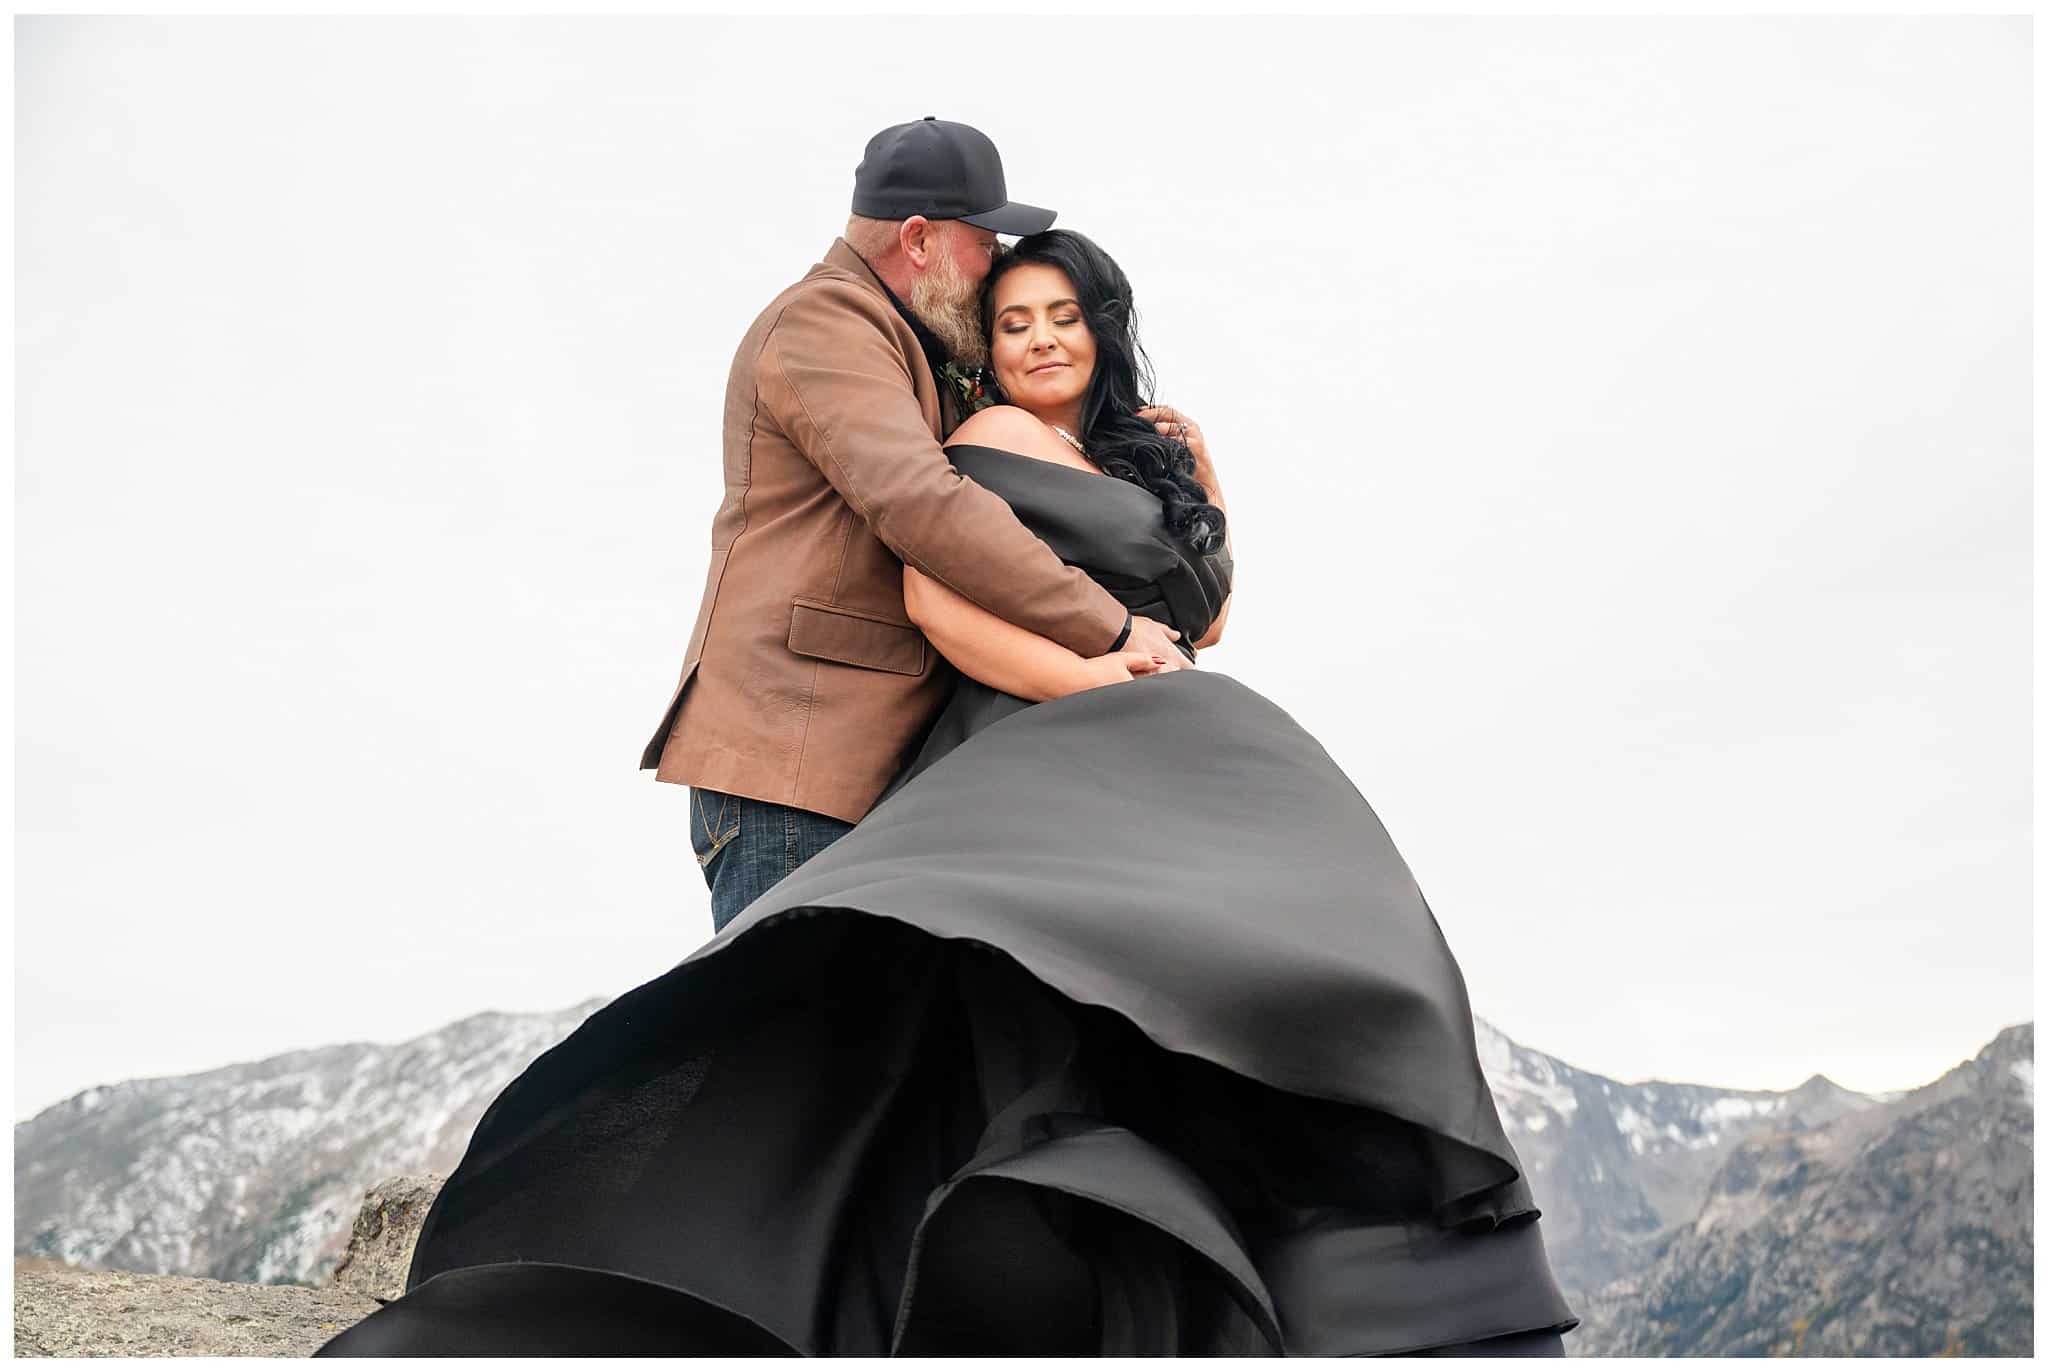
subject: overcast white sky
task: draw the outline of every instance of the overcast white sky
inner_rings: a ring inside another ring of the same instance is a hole
[[[401,1039],[481,1009],[551,1010],[656,976],[711,933],[679,789],[635,768],[672,687],[698,601],[719,480],[719,407],[732,349],[760,306],[819,257],[843,222],[855,160],[876,128],[929,113],[976,124],[999,143],[1013,192],[1099,240],[1131,274],[1165,398],[1203,420],[1230,500],[1241,579],[1226,641],[1203,658],[1293,711],[1373,801],[1434,905],[1482,1015],[1527,1044],[1602,1073],[1782,1089],[1818,1070],[1863,1090],[1918,1084],[2030,1015],[2030,28],[2027,19],[1075,20],[21,19],[17,31],[17,1118],[97,1082],[190,1071],[343,1039]]]

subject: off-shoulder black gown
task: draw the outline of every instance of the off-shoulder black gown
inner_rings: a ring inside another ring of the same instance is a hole
[[[1552,1279],[1531,1194],[1482,1076],[1464,980],[1430,909],[1376,815],[1325,750],[1281,709],[1229,675],[1191,669],[1029,704],[966,678],[890,791],[853,830],[771,889],[687,960],[601,1009],[495,1099],[425,1222],[403,1296],[328,1343],[323,1354],[1236,1354],[1557,1353],[1577,1319]],[[954,445],[951,461],[1130,606],[1200,638],[1229,590],[1230,558],[1188,554],[1164,528],[1157,498],[1130,482],[1001,450]]]

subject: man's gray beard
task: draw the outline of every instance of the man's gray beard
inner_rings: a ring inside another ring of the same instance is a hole
[[[954,359],[972,368],[984,365],[988,359],[987,341],[982,331],[978,293],[943,250],[937,254],[933,266],[911,283],[909,310],[940,339]]]

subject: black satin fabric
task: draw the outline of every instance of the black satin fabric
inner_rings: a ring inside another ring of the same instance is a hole
[[[1552,1278],[1531,1193],[1480,1070],[1467,989],[1439,925],[1376,815],[1330,756],[1285,711],[1230,676],[1197,668],[1029,704],[966,680],[882,801],[848,834],[772,888],[681,964],[600,1010],[495,1100],[426,1220],[403,1296],[326,1345],[326,1356],[458,1353],[1556,1355],[1577,1320]],[[1128,482],[995,449],[952,447],[960,471],[1001,494],[1052,547],[1135,608],[1200,638],[1230,589],[1229,557],[1187,554],[1164,529],[1156,497]]]

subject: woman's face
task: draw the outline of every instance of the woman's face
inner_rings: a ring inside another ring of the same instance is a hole
[[[1087,391],[1095,363],[1096,347],[1070,280],[1058,267],[1029,262],[1006,271],[997,282],[992,298],[991,360],[996,379],[1011,402],[1038,414],[1075,409]]]

